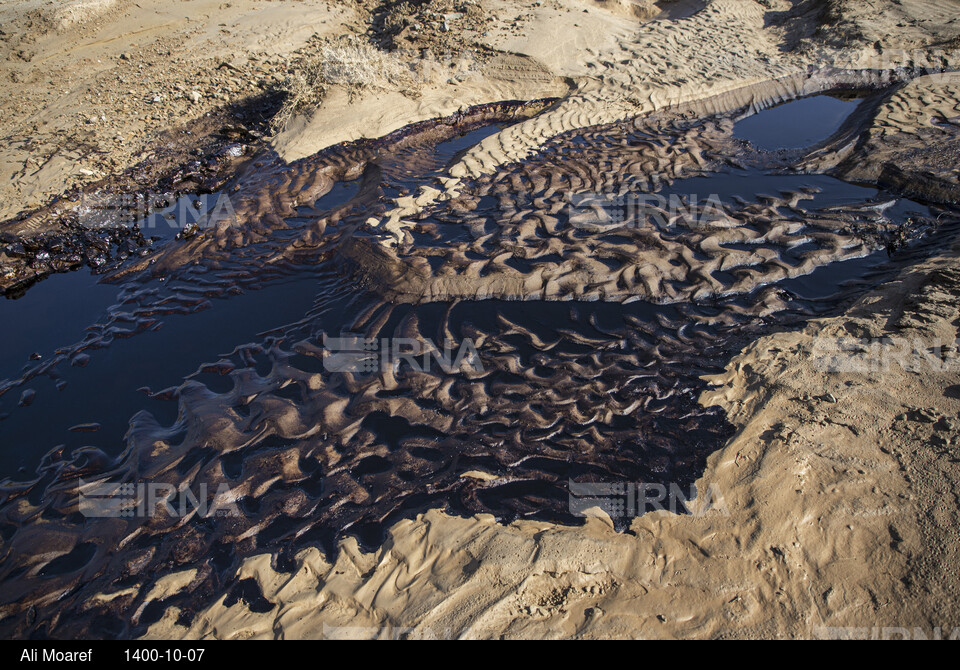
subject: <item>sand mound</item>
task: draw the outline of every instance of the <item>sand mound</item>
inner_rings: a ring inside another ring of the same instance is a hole
[[[592,0],[592,4],[613,13],[625,16],[646,20],[657,17],[662,11],[653,0]]]
[[[872,182],[895,188],[915,197],[921,197],[934,202],[960,203],[960,137],[957,132],[960,122],[960,75],[951,73],[918,78],[894,93],[880,108],[864,142],[839,169],[848,179]]]
[[[74,25],[85,23],[96,19],[119,5],[121,0],[70,0],[60,3],[49,15],[50,20],[58,30],[63,30]]]

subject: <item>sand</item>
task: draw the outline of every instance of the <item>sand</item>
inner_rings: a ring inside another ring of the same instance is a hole
[[[861,298],[841,316],[812,322],[801,331],[766,336],[742,350],[699,402],[722,407],[738,432],[709,462],[697,490],[712,492],[713,506],[702,514],[648,513],[619,534],[601,512],[580,529],[529,521],[503,525],[486,515],[463,519],[434,510],[394,525],[383,548],[366,554],[349,538],[333,564],[313,548],[299,553],[293,573],[274,572],[268,553],[245,559],[237,576],[256,581],[266,605],[223,596],[182,626],[175,606],[147,631],[147,638],[485,638],[960,637],[960,542],[956,530],[960,518],[960,362],[957,357],[960,246],[956,245]],[[561,133],[685,104],[700,114],[767,105],[834,86],[834,76],[862,77],[915,56],[914,49],[954,49],[960,30],[960,3],[911,1],[871,3],[720,0],[705,3],[672,3],[660,21],[623,3],[551,0],[539,3],[489,2],[496,25],[470,36],[466,47],[498,50],[462,81],[423,81],[418,91],[329,89],[317,107],[293,116],[269,144],[282,160],[295,160],[345,140],[384,135],[409,123],[455,112],[464,106],[508,99],[562,98],[552,109],[489,138],[453,166],[447,180],[384,213],[381,225],[398,227],[427,205],[458,193],[463,179],[484,175],[517,161]],[[25,3],[0,3],[0,16],[41,25],[18,43],[4,27],[4,57],[17,59],[3,83],[7,135],[34,143],[4,143],[0,219],[36,206],[73,184],[98,177],[80,172],[96,152],[67,148],[71,142],[103,143],[118,132],[138,139],[102,145],[113,162],[98,169],[119,170],[140,158],[157,131],[184,114],[201,115],[218,104],[211,95],[252,93],[245,80],[223,93],[224,78],[236,78],[218,60],[268,59],[306,46],[314,33],[329,34],[360,21],[363,6],[238,2],[215,14],[216,3],[141,3],[140,12],[122,1],[69,4],[53,14]],[[908,191],[911,185],[934,184],[918,195],[955,203],[956,162],[935,166],[921,149],[942,134],[954,139],[960,96],[955,74],[913,80],[881,103],[865,136],[828,149],[812,167]],[[144,49],[169,49],[165,58],[186,59],[154,76],[171,87],[151,114],[143,102],[124,111],[125,83],[107,86],[107,104],[86,91],[105,79],[134,76]],[[150,587],[144,606],[188,587],[197,576],[188,571],[168,575]],[[198,104],[190,100],[191,82],[176,94],[175,74],[196,68],[214,72]],[[880,369],[846,346],[851,341],[889,353]],[[96,108],[106,116],[80,135],[75,127]],[[14,101],[8,93],[27,82],[34,90]],[[71,84],[64,93],[55,82],[65,67]],[[98,602],[132,595],[117,592],[96,595]],[[576,36],[558,50],[558,33]],[[949,51],[940,66],[956,67]]]
[[[959,555],[957,497],[960,492],[956,348],[941,370],[906,370],[894,361],[887,370],[861,370],[862,358],[830,358],[830,338],[895,338],[926,343],[957,340],[959,311],[955,300],[960,285],[955,246],[949,256],[933,259],[865,297],[841,317],[811,323],[804,331],[763,337],[734,360],[701,402],[723,406],[739,430],[729,444],[713,456],[697,488],[714,491],[714,508],[697,517],[655,512],[633,521],[630,534],[618,534],[601,519],[591,519],[583,529],[524,522],[501,526],[491,518],[458,519],[435,511],[396,525],[382,550],[365,555],[348,539],[334,565],[313,549],[300,553],[293,573],[275,574],[268,555],[249,558],[238,574],[257,581],[271,609],[255,614],[241,602],[227,608],[221,601],[198,615],[190,628],[175,625],[175,607],[150,629],[147,638],[501,638],[705,638],[738,637],[800,638],[956,635],[960,587],[951,569]]]
[[[942,203],[960,203],[960,173],[957,169],[960,149],[953,130],[960,121],[960,75],[949,73],[918,78],[893,95],[880,109],[865,141],[839,168],[849,180],[876,183],[896,188],[908,195]]]
[[[344,5],[317,0],[293,3],[281,2],[193,0],[174,3],[150,0],[136,4],[128,0],[78,0],[68,3],[0,2],[0,56],[5,63],[0,81],[0,110],[4,119],[0,157],[0,220],[37,208],[76,185],[93,183],[149,157],[159,134],[186,121],[202,117],[227,103],[261,93],[286,77],[286,59],[316,34],[338,33],[354,19],[354,12]]]

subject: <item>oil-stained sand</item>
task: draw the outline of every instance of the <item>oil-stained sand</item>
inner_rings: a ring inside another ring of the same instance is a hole
[[[636,116],[603,95],[575,124],[608,124],[580,131],[561,105],[493,136],[458,157],[448,179],[431,146],[448,139],[444,126],[394,138],[393,150],[371,156],[364,147],[333,151],[289,167],[268,156],[244,193],[240,227],[215,230],[118,269],[123,282],[165,273],[217,295],[333,261],[323,298],[305,318],[211,365],[179,389],[158,395],[182,406],[173,427],[138,414],[120,459],[95,451],[48,462],[48,480],[12,493],[2,534],[6,547],[25,547],[29,565],[8,570],[3,593],[24,606],[2,621],[23,634],[132,634],[210,636],[623,636],[822,635],[824,626],[904,625],[948,628],[955,613],[956,585],[946,568],[957,547],[949,532],[955,500],[955,368],[840,375],[823,370],[817,345],[837,334],[878,339],[891,332],[954,341],[956,328],[952,209],[906,202],[903,194],[940,206],[949,200],[909,193],[896,181],[869,178],[888,190],[850,198],[842,184],[818,176],[762,197],[727,198],[705,225],[697,207],[662,229],[626,218],[612,229],[602,210],[571,221],[557,192],[683,191],[684,178],[728,180],[744,167],[773,190],[780,169],[802,164],[842,174],[874,112],[808,154],[773,158],[737,145],[725,116],[695,122],[712,111],[733,112],[848,82],[882,89],[894,81],[868,72],[761,82],[772,71],[750,65],[723,76],[756,75],[762,103],[736,92],[693,109],[689,118]],[[174,481],[226,478],[245,483],[244,519],[235,526],[159,519],[94,523],[98,537],[121,537],[115,554],[78,526],[72,490],[57,480],[111,470]],[[602,477],[675,477],[687,467],[724,493],[723,511],[699,518],[652,514],[632,522],[627,535],[594,520],[579,529],[511,518],[548,517],[563,507],[562,475],[571,473],[567,454],[585,451]],[[477,335],[491,379],[398,374],[325,379],[317,337],[346,327],[373,334]],[[436,433],[454,440],[461,415],[481,454],[461,467],[444,461]],[[729,9],[753,31],[753,3],[715,3],[685,24],[694,34]],[[410,515],[437,504],[430,492],[485,516]],[[306,520],[332,484],[340,508]],[[165,295],[138,294],[144,323]],[[701,376],[725,368],[698,404]],[[330,192],[335,211],[310,213],[310,205]],[[419,501],[403,475],[431,482]],[[651,264],[657,248],[676,254],[670,266]],[[306,459],[305,448],[333,442],[340,446]],[[515,423],[484,422],[482,407]],[[472,304],[475,299],[524,298],[526,302]],[[191,311],[190,290],[169,304]],[[339,532],[351,535],[337,554],[329,551]],[[341,200],[333,184],[358,183]],[[725,419],[720,407],[739,432],[727,442]],[[209,550],[231,531],[240,540]],[[364,294],[351,281],[368,280]]]

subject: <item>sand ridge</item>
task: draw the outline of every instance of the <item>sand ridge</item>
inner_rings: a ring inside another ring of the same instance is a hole
[[[890,96],[879,110],[864,142],[837,170],[848,179],[889,185],[911,195],[935,202],[960,203],[960,171],[956,168],[960,150],[953,129],[960,120],[960,77],[955,72],[918,78]]]

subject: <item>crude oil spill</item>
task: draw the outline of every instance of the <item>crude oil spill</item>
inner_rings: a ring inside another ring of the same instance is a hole
[[[26,295],[18,299],[0,299],[0,323],[5,324],[0,330],[0,381],[17,377],[30,363],[30,357],[38,353],[42,359],[49,359],[58,347],[83,338],[85,327],[97,321],[115,301],[119,288],[98,282],[98,277],[84,270],[78,272],[52,275],[34,285]]]
[[[685,197],[694,196],[704,200],[715,196],[724,202],[732,202],[736,199],[756,202],[765,196],[778,196],[783,193],[808,190],[811,196],[806,207],[819,209],[867,202],[881,194],[877,189],[853,184],[825,175],[794,175],[772,174],[756,169],[724,172],[678,180],[660,192],[664,197],[677,196]],[[916,209],[925,210],[924,206],[916,205]]]
[[[34,390],[37,399],[28,407],[17,407],[21,386],[0,395],[0,412],[9,415],[0,425],[0,473],[19,479],[29,478],[49,450],[56,446],[66,458],[77,447],[94,445],[113,457],[122,452],[129,421],[138,411],[149,409],[165,424],[176,420],[176,403],[152,399],[139,389],[147,387],[155,393],[179,384],[207,362],[215,363],[222,354],[229,354],[236,346],[258,340],[258,334],[297,320],[306,313],[323,287],[316,275],[279,282],[226,299],[196,300],[187,313],[160,315],[147,331],[117,339],[104,349],[93,349],[64,360],[51,369],[29,380],[22,388]],[[34,320],[22,323],[27,330],[41,328],[50,315],[42,311],[33,314]],[[93,435],[69,430],[74,426],[97,422],[100,427]],[[94,284],[115,298],[118,288],[77,279],[79,285]],[[63,338],[61,345],[71,341]]]
[[[303,216],[312,215],[324,212],[329,211],[346,204],[357,195],[359,184],[356,182],[338,182],[333,186],[329,192],[309,206],[300,208],[297,212]]]
[[[841,128],[846,119],[855,111],[861,101],[841,99],[827,95],[819,95],[786,103],[760,112],[738,123],[735,131],[736,137],[748,141],[759,149],[767,151],[798,149],[811,146],[827,139]]]
[[[59,364],[42,361],[0,396],[4,443],[30,455],[0,462],[5,471],[41,463],[34,481],[5,483],[0,493],[2,631],[76,638],[108,619],[112,636],[135,636],[173,605],[192,613],[224,594],[262,610],[271,604],[234,573],[245,556],[270,551],[277,570],[290,570],[299,548],[316,545],[333,554],[344,535],[355,536],[366,550],[379,547],[393,523],[433,507],[460,514],[492,513],[502,521],[525,518],[581,523],[570,507],[569,482],[641,482],[689,487],[734,431],[720,409],[699,406],[703,375],[718,372],[745,343],[773,330],[799,327],[814,317],[835,311],[895,269],[885,267],[888,241],[916,236],[932,224],[923,207],[824,177],[722,172],[736,146],[726,122],[660,115],[551,140],[538,155],[463,185],[458,197],[437,201],[390,231],[367,222],[389,217],[385,196],[412,194],[499,126],[449,120],[396,136],[358,154],[329,153],[288,166],[268,162],[236,192],[237,225],[180,245],[169,241],[148,270],[119,272],[119,299],[79,346],[67,347]],[[227,516],[182,518],[161,508],[152,516],[101,519],[80,513],[77,483],[80,478],[208,491],[226,486],[237,508]],[[570,194],[717,195],[721,204],[709,215],[690,207],[660,228],[629,212],[614,221],[602,207],[571,214]],[[155,579],[196,568],[196,580],[161,603],[144,601]],[[137,582],[138,592],[100,602],[93,595],[118,592]],[[28,407],[16,407],[25,390],[36,391]],[[40,456],[57,443],[68,447]]]
[[[222,193],[204,194],[183,196],[171,202],[165,199],[161,203],[158,195],[150,205],[157,210],[136,222],[135,226],[141,230],[144,237],[165,240],[171,240],[191,226],[203,227],[210,221],[229,216],[229,201],[223,197]]]

